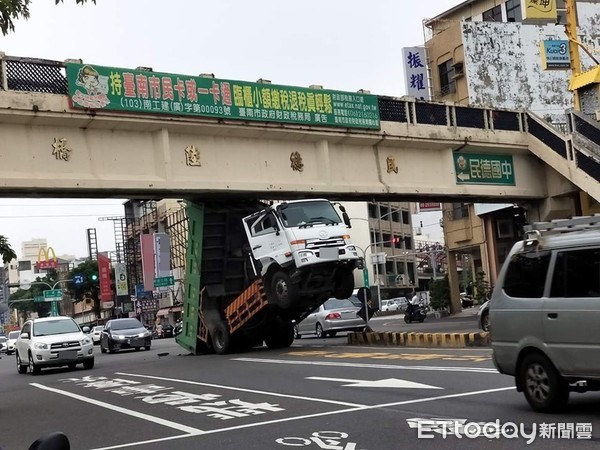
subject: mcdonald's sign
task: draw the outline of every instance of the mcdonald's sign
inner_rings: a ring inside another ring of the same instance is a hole
[[[36,266],[39,270],[48,269],[53,268],[51,269],[56,269],[58,266],[58,260],[55,253],[54,249],[51,247],[43,248],[41,246],[38,252],[38,257],[37,261]]]

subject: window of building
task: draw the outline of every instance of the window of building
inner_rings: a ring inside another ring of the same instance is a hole
[[[31,261],[27,260],[20,260],[22,261],[18,261],[18,269],[19,271],[23,271],[32,270],[32,268]]]
[[[444,62],[438,66],[439,75],[440,83],[440,93],[442,96],[451,93],[455,93],[456,89],[455,84],[453,78],[454,72],[454,68],[451,59]]]
[[[401,221],[401,211],[396,211],[392,213],[391,218],[392,216],[392,221],[395,222],[400,223]]]
[[[507,18],[508,22],[522,22],[521,0],[507,0],[505,6],[506,4],[506,10]]]
[[[457,220],[470,217],[469,216],[468,207],[468,205],[464,203],[453,203],[452,206],[452,220]]]
[[[512,259],[508,267],[505,278],[503,288],[507,295],[512,297],[531,298],[537,298],[542,297],[550,258],[550,252],[546,251],[539,251],[537,252],[528,252],[515,255]]]
[[[558,252],[552,283],[551,292],[551,297],[563,297],[567,298],[580,297],[600,297],[600,249],[586,249],[582,250]]]
[[[370,203],[368,205],[368,214],[369,218],[376,218],[378,217],[377,212],[378,209],[376,204]]]
[[[502,22],[502,10],[501,5],[498,5],[488,10],[483,13],[483,21],[498,22]]]

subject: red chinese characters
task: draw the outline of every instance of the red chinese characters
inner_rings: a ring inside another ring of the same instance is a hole
[[[137,98],[135,86],[134,75],[133,73],[124,72],[123,75],[123,80],[124,96],[130,98]]]

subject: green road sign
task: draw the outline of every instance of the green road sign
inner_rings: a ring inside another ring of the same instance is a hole
[[[154,281],[154,287],[165,287],[169,286],[174,285],[174,277],[172,276],[166,276],[168,277],[163,277],[155,278]]]
[[[454,153],[455,179],[456,184],[476,184],[515,185],[514,165],[512,155],[499,155],[464,153]]]
[[[58,289],[53,289],[51,290],[44,290],[43,292],[43,296],[45,301],[58,301],[62,300],[62,290]]]

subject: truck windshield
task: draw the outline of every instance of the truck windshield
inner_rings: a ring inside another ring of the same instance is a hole
[[[277,206],[277,210],[282,220],[284,226],[288,228],[293,227],[300,227],[311,226],[315,224],[337,224],[342,222],[332,204],[327,201],[313,201],[311,202],[288,203]]]

